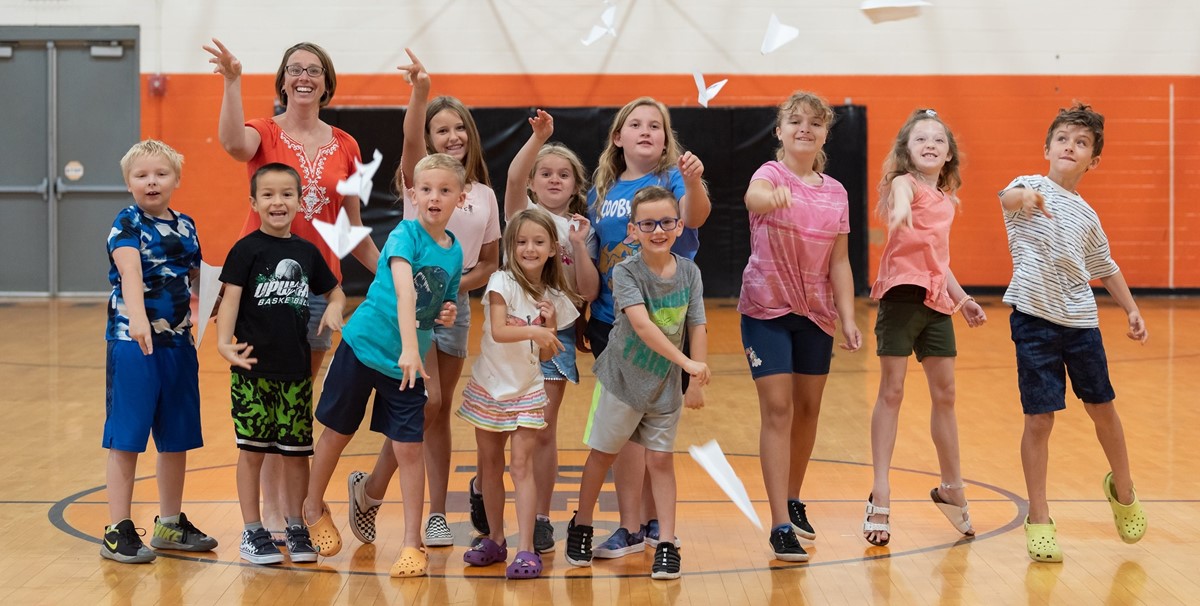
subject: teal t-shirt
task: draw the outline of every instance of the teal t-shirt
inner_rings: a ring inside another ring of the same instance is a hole
[[[462,248],[449,231],[453,243],[447,248],[440,246],[416,220],[405,220],[398,224],[389,236],[381,252],[376,275],[363,302],[357,309],[343,329],[343,340],[347,342],[358,359],[367,366],[395,379],[403,379],[403,373],[396,363],[403,352],[397,315],[397,293],[389,261],[401,257],[411,265],[416,296],[416,314],[419,351],[423,359],[431,344],[434,323],[445,301],[456,301],[462,269]]]

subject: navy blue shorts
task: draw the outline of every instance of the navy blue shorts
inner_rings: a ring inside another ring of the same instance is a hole
[[[358,429],[365,415],[371,392],[375,392],[370,429],[397,442],[423,442],[424,409],[427,399],[423,380],[418,377],[415,386],[400,390],[401,381],[366,366],[356,356],[346,341],[342,341],[336,350],[325,376],[321,395],[315,414],[316,419],[330,429],[344,435],[353,435]]]
[[[756,319],[743,314],[741,318],[741,334],[746,356],[754,379],[777,374],[825,375],[829,373],[834,339],[808,318],[792,313],[768,320]]]
[[[1066,374],[1070,376],[1073,393],[1084,403],[1097,404],[1110,402],[1116,398],[1108,373],[1106,357],[1099,329],[1066,327],[1018,311],[1014,308],[1010,318],[1011,333],[1016,349],[1019,387],[1024,414],[1043,414],[1065,409]]]
[[[106,414],[102,442],[104,448],[140,453],[145,451],[151,433],[158,452],[182,452],[203,446],[201,427],[197,356],[195,348],[188,343],[174,347],[156,346],[151,355],[144,355],[135,341],[108,341],[106,359]]]

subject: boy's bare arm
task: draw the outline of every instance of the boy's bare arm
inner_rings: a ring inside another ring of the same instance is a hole
[[[414,387],[418,376],[423,379],[427,378],[419,352],[416,319],[416,297],[411,263],[400,257],[392,257],[389,262],[397,296],[397,315],[402,349],[398,364],[404,375],[401,385],[402,389]]]
[[[700,383],[707,383],[709,371],[706,363],[688,357],[682,353],[650,319],[645,305],[639,304],[626,307],[621,311],[627,315],[635,332],[647,346],[681,368],[690,375],[701,377]]]
[[[252,365],[257,363],[257,359],[250,357],[254,347],[246,342],[238,343],[234,341],[235,326],[240,309],[240,303],[243,287],[225,283],[225,291],[229,299],[222,304],[217,315],[217,352],[232,365],[246,369],[251,369]]]
[[[1032,217],[1034,212],[1039,212],[1048,218],[1053,218],[1045,206],[1045,199],[1040,193],[1032,189],[1024,187],[1013,187],[1000,195],[1001,203],[1004,210],[1010,212],[1022,210],[1027,218]]]
[[[1122,273],[1120,271],[1101,279],[1102,284],[1113,298],[1127,314],[1129,329],[1126,336],[1144,344],[1148,338],[1148,333],[1144,320]]]
[[[325,311],[321,319],[318,329],[318,334],[327,328],[331,331],[340,331],[344,324],[343,317],[346,298],[344,292],[340,286],[335,286],[333,289],[324,295],[328,303]]]

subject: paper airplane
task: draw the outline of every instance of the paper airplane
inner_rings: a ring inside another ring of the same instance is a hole
[[[339,212],[336,223],[332,224],[313,218],[312,223],[322,238],[339,259],[343,258],[348,254],[365,238],[372,232],[371,228],[364,226],[351,226],[344,206]]]
[[[696,72],[693,74],[698,92],[698,101],[703,107],[707,108],[709,103],[720,91],[728,81],[727,79],[719,81],[711,85],[706,86],[702,73]]]
[[[354,160],[356,171],[345,180],[338,180],[335,191],[344,196],[358,196],[363,205],[368,205],[373,186],[373,177],[382,162],[382,153],[376,148],[371,162],[365,165],[358,160]]]
[[[199,303],[195,322],[198,326],[198,330],[196,342],[196,348],[200,346],[207,326],[211,323],[211,315],[221,288],[219,277],[223,266],[213,266],[201,261],[199,281]]]
[[[761,46],[761,53],[765,55],[778,49],[799,36],[799,32],[798,28],[781,23],[775,14],[772,14]]]
[[[860,4],[860,9],[872,22],[877,24],[882,22],[906,19],[919,16],[921,7],[932,6],[932,3],[924,0],[865,0]]]
[[[609,34],[616,38],[616,31],[614,27],[616,10],[616,6],[610,6],[602,12],[600,19],[601,25],[593,25],[587,37],[580,40],[583,45],[589,46],[597,41],[605,35]]]
[[[764,528],[753,506],[742,482],[738,477],[726,458],[719,445],[714,439],[701,446],[691,445],[688,450],[692,457],[712,478],[742,512],[760,531]]]

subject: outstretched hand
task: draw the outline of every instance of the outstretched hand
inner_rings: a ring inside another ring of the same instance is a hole
[[[405,47],[405,51],[409,58],[411,63],[404,65],[398,66],[397,70],[401,71],[405,81],[415,87],[428,87],[430,83],[430,77],[424,66],[411,49]]]
[[[214,56],[207,61],[214,65],[213,73],[219,74],[223,76],[228,80],[234,80],[240,77],[242,73],[242,64],[218,39],[212,38],[213,46],[205,45],[201,48]]]
[[[1025,218],[1032,218],[1035,212],[1039,212],[1047,218],[1053,218],[1046,208],[1044,195],[1032,189],[1026,189],[1023,191],[1022,206],[1022,212]]]
[[[553,134],[554,127],[553,124],[553,117],[547,112],[541,109],[537,109],[534,117],[530,117],[528,120],[532,128],[534,136],[538,139],[544,142]]]

